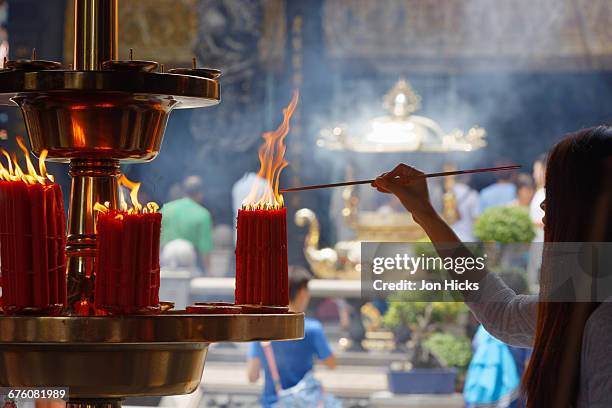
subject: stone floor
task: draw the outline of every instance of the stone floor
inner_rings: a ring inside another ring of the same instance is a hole
[[[333,371],[318,365],[315,370],[316,376],[321,382],[326,390],[339,397],[348,398],[367,399],[374,392],[387,390],[385,367],[347,366],[339,365],[337,369]],[[229,393],[233,395],[256,395],[261,392],[262,380],[257,384],[248,383],[244,363],[233,363],[208,361],[205,367],[203,379],[203,389],[205,394],[209,392],[218,393]]]

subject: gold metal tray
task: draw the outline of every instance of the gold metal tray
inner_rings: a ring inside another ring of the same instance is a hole
[[[152,99],[154,95],[159,99],[173,100],[177,102],[176,109],[187,108],[195,108],[216,105],[220,99],[220,87],[218,81],[212,79],[188,75],[133,71],[90,71],[56,70],[28,71],[18,70],[0,71],[0,105],[13,105],[15,96],[23,97],[32,94],[54,94],[60,96],[62,92],[79,92],[87,94],[94,93],[99,96],[104,93],[124,93],[132,95],[139,95],[144,99]]]
[[[0,386],[25,387],[63,386],[69,388],[70,398],[118,398],[130,396],[154,396],[183,394],[193,392],[200,383],[209,343],[226,341],[239,342],[262,340],[285,340],[302,338],[304,331],[303,314],[253,315],[170,315],[115,317],[0,317]]]

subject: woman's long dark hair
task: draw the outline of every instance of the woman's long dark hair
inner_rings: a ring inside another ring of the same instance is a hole
[[[546,179],[545,224],[545,242],[587,242],[612,241],[612,186],[611,174],[612,170],[612,128],[607,125],[583,130],[567,135],[553,149],[548,160]],[[582,336],[586,322],[598,303],[541,302],[538,306],[538,314],[535,341],[531,360],[523,378],[523,389],[527,396],[528,408],[569,407],[575,406],[578,390]],[[551,282],[554,271],[546,268],[546,257],[543,257],[541,288],[546,291],[547,282]]]

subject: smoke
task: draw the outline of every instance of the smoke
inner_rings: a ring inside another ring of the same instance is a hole
[[[301,133],[289,132],[287,158],[289,165],[281,177],[281,186],[339,181],[344,179],[349,161],[355,166],[354,178],[371,178],[402,161],[428,171],[438,171],[449,161],[462,168],[487,166],[503,159],[522,164],[529,173],[532,161],[569,131],[606,122],[612,109],[612,74],[595,70],[599,63],[593,50],[604,50],[602,27],[594,17],[605,12],[600,0],[583,7],[584,0],[515,0],[495,3],[487,0],[443,1],[390,0],[383,2],[367,0],[327,0],[320,2],[286,2],[286,21],[297,15],[302,16],[301,67],[302,84],[300,105]],[[285,58],[272,66],[257,65],[258,27],[250,18],[261,18],[259,12],[247,15],[256,2],[248,0],[249,8],[235,8],[242,0],[202,3],[197,12],[201,14],[214,7],[214,31],[199,33],[203,39],[196,48],[199,60],[230,73],[222,82],[222,105],[196,111],[173,112],[160,156],[149,165],[139,165],[140,181],[148,175],[155,184],[154,198],[164,203],[170,187],[190,174],[200,174],[206,183],[206,203],[218,223],[231,224],[231,186],[247,171],[257,171],[257,150],[262,132],[277,127],[282,108],[290,98],[293,77],[291,32],[285,33]],[[372,118],[386,114],[382,106],[383,95],[403,76],[421,97],[421,109],[415,113],[434,119],[446,131],[479,125],[488,131],[488,147],[468,153],[359,154],[326,150],[316,146],[320,130],[346,123],[350,135],[364,132]],[[311,207],[321,216],[324,237],[331,191],[321,190],[286,198],[288,205]],[[472,179],[479,188],[493,180],[485,175]],[[246,68],[245,61],[256,62]]]

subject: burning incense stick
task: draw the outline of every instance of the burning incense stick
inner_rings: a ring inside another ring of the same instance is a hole
[[[518,165],[512,165],[510,166],[506,166],[474,169],[432,173],[414,177],[414,179],[421,178],[429,178],[456,175],[478,173],[486,172],[505,171],[518,169],[522,166]],[[305,186],[283,189],[280,190],[281,193],[294,192],[326,188],[364,184],[372,184],[376,179],[370,179],[368,180],[360,180],[326,184]]]

